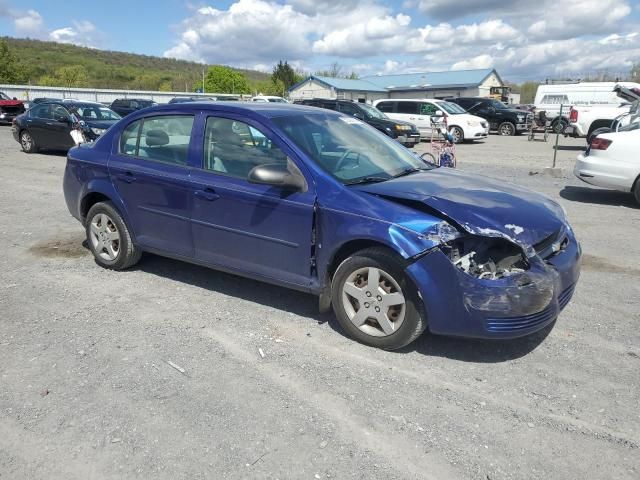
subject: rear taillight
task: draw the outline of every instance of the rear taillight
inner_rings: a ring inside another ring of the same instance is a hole
[[[591,141],[591,150],[607,150],[610,145],[611,145],[612,141],[612,140],[597,137]]]
[[[578,111],[573,108],[571,108],[569,118],[570,122],[577,122],[578,118]]]

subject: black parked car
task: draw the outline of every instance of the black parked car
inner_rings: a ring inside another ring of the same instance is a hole
[[[121,119],[121,116],[101,104],[91,102],[69,101],[39,103],[13,121],[13,135],[15,140],[19,142],[26,153],[34,153],[40,149],[67,150],[76,144],[70,134],[73,127],[74,117],[85,124],[85,136],[94,141],[111,126]]]
[[[407,147],[412,148],[420,141],[420,133],[416,126],[408,122],[391,119],[379,110],[367,104],[346,100],[314,99],[304,99],[295,103],[338,111],[347,115],[355,117],[367,123]]]
[[[147,108],[158,104],[152,100],[142,99],[124,98],[122,99],[117,99],[112,102],[110,108],[121,116],[123,117],[140,109]]]
[[[533,114],[525,111],[512,108],[497,100],[489,98],[469,97],[460,97],[458,98],[448,98],[445,100],[458,104],[471,114],[484,118],[489,122],[490,129],[496,131],[500,135],[513,135],[528,131],[533,120]]]

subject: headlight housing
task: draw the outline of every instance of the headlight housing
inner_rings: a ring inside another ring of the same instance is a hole
[[[517,118],[519,123],[523,123],[524,122],[526,117],[523,115],[518,115]]]
[[[410,131],[412,130],[411,126],[407,125],[404,125],[396,124],[395,127],[396,130],[401,131]]]
[[[97,128],[91,127],[91,129],[92,133],[98,136],[102,135],[106,130],[107,129]]]

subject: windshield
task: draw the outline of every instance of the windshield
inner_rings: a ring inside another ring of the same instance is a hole
[[[97,105],[75,105],[68,108],[83,120],[120,120],[122,117],[108,108]]]
[[[324,170],[345,185],[369,180],[374,181],[384,181],[408,171],[416,169],[429,169],[433,168],[398,143],[363,122],[351,117],[320,114],[307,114],[274,118],[273,120],[293,142]]]
[[[447,113],[455,115],[456,114],[466,114],[467,112],[460,106],[454,103],[450,102],[442,101],[444,102],[437,102],[437,104],[436,105],[446,111]]]
[[[386,115],[376,108],[366,104],[361,104],[358,105],[366,112],[368,116],[379,119],[385,119],[389,118]]]
[[[499,101],[494,99],[490,99],[487,103],[488,106],[493,106],[496,110],[507,109],[508,107],[503,103]]]
[[[288,103],[287,101],[282,98],[268,98],[268,102],[275,103]]]
[[[0,99],[3,100],[10,100],[10,97],[9,97],[5,94],[1,92],[0,93]]]

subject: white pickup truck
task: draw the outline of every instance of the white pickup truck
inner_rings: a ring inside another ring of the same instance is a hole
[[[614,127],[616,122],[620,126],[624,126],[630,122],[630,117],[638,111],[638,101],[640,98],[640,88],[631,88],[619,84],[614,87],[614,91],[620,99],[620,103],[613,105],[576,105],[571,108],[569,116],[570,130],[571,135],[577,137],[586,137],[589,144],[595,130]]]

